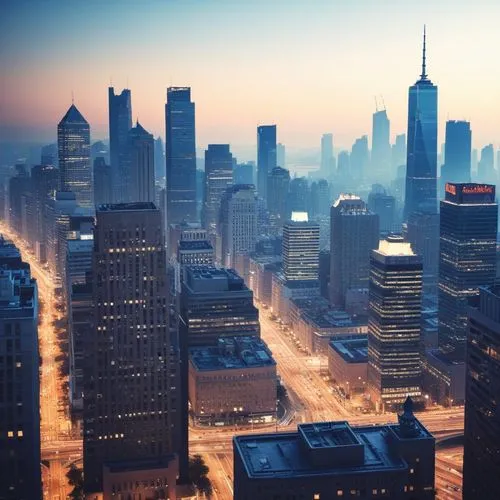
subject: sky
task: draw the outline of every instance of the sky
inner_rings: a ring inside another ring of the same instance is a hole
[[[439,88],[439,129],[442,142],[446,119],[470,119],[475,148],[490,143],[500,146],[500,67],[498,63],[500,2],[493,0],[341,0],[0,0],[0,140],[55,141],[57,124],[73,100],[90,124],[93,141],[108,136],[107,88],[111,81],[117,92],[126,86],[132,90],[132,113],[149,132],[164,137],[164,106],[167,86],[190,86],[196,106],[197,147],[204,148],[209,143],[229,143],[235,148],[255,145],[257,124],[277,123],[279,140],[289,148],[318,148],[321,134],[332,131],[336,148],[350,148],[355,138],[371,132],[371,116],[375,109],[375,95],[381,108],[384,101],[391,123],[391,137],[406,131],[407,92],[420,73],[423,24],[427,24],[429,77]]]

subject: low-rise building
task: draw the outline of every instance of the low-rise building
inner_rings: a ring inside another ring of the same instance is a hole
[[[276,364],[271,352],[263,341],[256,337],[219,338],[217,346],[193,347],[189,349],[189,397],[192,413],[195,423],[205,425],[230,425],[242,422],[268,422],[273,420],[276,416],[277,380]]]
[[[342,389],[345,395],[349,395],[353,392],[364,392],[366,387],[368,359],[368,342],[367,335],[357,335],[345,338],[345,337],[330,341],[328,348],[328,367],[330,376],[335,385]]]
[[[357,427],[352,427],[346,422],[329,422],[300,424],[296,432],[242,435],[233,437],[234,469],[234,500],[270,500],[287,498],[321,500],[336,498],[388,498],[395,499],[430,500],[435,498],[434,483],[435,439],[413,414],[411,398],[404,403],[404,412],[398,416],[399,424]]]

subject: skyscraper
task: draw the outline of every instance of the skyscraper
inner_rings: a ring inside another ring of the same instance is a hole
[[[103,204],[111,203],[112,199],[112,174],[110,165],[106,164],[104,157],[96,157],[93,164],[94,186],[94,201],[97,206]]]
[[[233,182],[233,157],[230,150],[230,146],[226,144],[209,144],[208,148],[205,152],[205,186],[204,193],[203,222],[205,229],[211,233],[215,234],[219,216],[222,198],[228,187],[232,186]]]
[[[109,122],[110,158],[111,174],[112,172],[112,188],[113,202],[118,203],[124,201],[124,193],[127,188],[126,181],[126,177],[124,173],[126,157],[126,148],[128,133],[132,127],[131,92],[129,89],[123,89],[120,94],[115,94],[114,87],[108,87]]]
[[[406,134],[400,134],[396,136],[394,145],[392,147],[392,160],[393,176],[396,174],[397,168],[402,165],[406,165]]]
[[[368,373],[368,389],[373,402],[383,407],[393,407],[400,404],[410,395],[415,401],[421,398],[420,338],[421,320],[422,265],[420,257],[413,253],[410,245],[399,236],[390,236],[385,240],[381,240],[379,248],[371,252],[369,296]]]
[[[489,144],[482,148],[481,152],[481,156],[480,160],[478,164],[478,169],[477,178],[479,182],[490,183],[496,183],[497,179],[496,172],[494,168],[494,152],[493,145]]]
[[[420,78],[414,85],[409,88],[408,115],[406,189],[404,213],[406,220],[415,210],[434,214],[437,210],[437,106],[438,88],[427,78],[426,67],[426,35],[424,26],[422,71]]]
[[[153,135],[147,132],[137,120],[136,126],[130,129],[127,135],[126,154],[124,161],[123,175],[125,176],[125,188],[123,193],[124,201],[132,203],[137,202],[155,202],[155,196],[154,152],[154,139]]]
[[[368,198],[368,209],[379,216],[379,226],[380,232],[388,233],[393,231],[395,219],[396,201],[394,196],[388,195],[385,189],[380,185],[374,184]]]
[[[322,135],[321,142],[321,159],[320,170],[322,175],[326,177],[331,177],[334,173],[335,161],[333,151],[333,136],[330,132]]]
[[[257,188],[259,197],[263,199],[267,203],[268,197],[267,188],[268,176],[277,165],[276,125],[265,125],[257,127]]]
[[[94,209],[93,194],[93,171],[90,161],[90,131],[89,124],[81,114],[73,103],[58,125],[58,146],[59,168],[61,179],[60,187],[62,191],[69,191],[75,193],[76,199],[79,206],[87,208]]]
[[[159,180],[165,178],[165,156],[162,139],[158,136],[155,140],[154,152],[155,166],[155,180]]]
[[[344,179],[348,178],[351,172],[350,163],[350,156],[348,151],[340,151],[338,155],[337,168],[338,175]]]
[[[309,185],[308,181],[306,177],[295,177],[290,181],[288,197],[288,213],[297,212],[309,212],[309,203],[310,199],[309,192]]]
[[[378,182],[382,179],[386,179],[390,178],[391,157],[390,132],[390,122],[387,116],[386,109],[377,111],[373,114],[372,125],[372,140],[371,163],[371,175],[374,180]]]
[[[493,285],[495,281],[496,267],[496,243],[498,212],[498,206],[495,200],[495,186],[479,184],[458,184],[448,183],[446,187],[445,199],[440,204],[440,250],[439,273],[439,315],[439,346],[447,351],[455,350],[458,357],[464,360],[467,331],[467,309],[470,299],[479,296],[479,287]]]
[[[331,256],[330,275],[330,299],[332,304],[344,306],[346,293],[349,289],[368,288],[368,284],[370,269],[370,254],[371,250],[378,247],[379,237],[379,217],[369,210],[365,202],[358,196],[350,194],[341,194],[331,208],[330,222],[331,226],[330,236],[331,240],[330,247]]]
[[[462,121],[448,120],[446,124],[445,155],[445,162],[441,171],[441,184],[444,193],[444,185],[449,182],[454,183],[466,183],[471,181],[471,134],[470,123],[466,121]]]
[[[254,250],[257,239],[257,199],[253,185],[236,185],[227,189],[223,197],[221,205],[220,220],[221,254],[220,261],[227,267],[236,267],[236,256],[250,253]]]
[[[368,137],[365,135],[355,140],[354,144],[353,144],[350,156],[350,172],[352,179],[359,180],[365,177],[367,170],[369,162],[369,158]]]
[[[0,498],[7,500],[29,500],[42,498],[40,456],[39,358],[38,345],[38,302],[36,281],[30,276],[30,266],[22,261],[18,249],[0,235],[0,330],[2,334],[0,338],[0,425],[1,432],[0,447]]]
[[[467,344],[465,418],[463,480],[463,500],[490,499],[497,498],[500,494],[500,477],[499,473],[500,457],[500,422],[498,418],[498,398],[500,383],[500,288],[497,286],[489,288],[481,288],[479,292],[479,301],[478,308],[471,308],[469,312],[469,322]]]
[[[191,89],[187,87],[168,87],[167,92],[167,102],[165,106],[166,122],[166,174],[167,196],[167,220],[168,224],[178,223],[184,220],[193,222],[197,220],[196,192],[196,157],[195,134],[195,105],[191,100]]]
[[[128,467],[134,468],[134,462],[144,459],[159,459],[184,448],[176,440],[174,429],[178,415],[178,349],[169,329],[169,291],[161,214],[152,203],[102,205],[98,210],[95,233],[92,283],[95,313],[94,327],[85,347],[84,400],[84,488],[86,492],[102,491],[103,464],[127,460]]]
[[[278,142],[276,150],[277,163],[278,164],[276,165],[286,169],[286,149],[284,144]]]
[[[319,225],[308,221],[307,213],[294,212],[291,219],[283,227],[283,273],[286,281],[314,281],[318,280],[319,265]]]
[[[290,185],[290,172],[284,168],[278,166],[271,171],[268,180],[269,184],[268,186],[273,195],[269,198],[268,209],[277,227],[281,227],[288,219],[288,196]]]

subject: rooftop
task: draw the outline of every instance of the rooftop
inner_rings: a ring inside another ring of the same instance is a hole
[[[348,339],[338,340],[334,340],[329,343],[330,348],[336,352],[348,363],[367,363],[368,357],[368,340],[367,335],[360,335]]]
[[[207,371],[262,367],[263,366],[271,366],[276,364],[268,347],[262,340],[256,337],[222,337],[218,339],[218,346],[210,346],[192,347],[189,351],[191,364],[199,371]]]
[[[97,212],[109,212],[126,211],[149,210],[156,210],[155,204],[151,202],[135,202],[131,203],[107,204],[98,205]]]
[[[217,268],[213,266],[202,265],[202,266],[191,265],[186,267],[184,283],[189,290],[194,293],[232,292],[237,291],[246,291],[250,292],[244,283],[243,279],[232,269],[222,268]]]
[[[378,253],[387,256],[416,256],[412,249],[410,243],[404,240],[403,236],[391,236],[386,237],[388,238],[380,241],[378,250],[376,250]]]

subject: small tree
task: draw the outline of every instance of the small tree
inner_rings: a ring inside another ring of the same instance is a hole
[[[210,498],[213,491],[212,485],[210,479],[206,476],[208,476],[209,470],[208,466],[206,465],[202,456],[197,454],[190,457],[189,464],[189,477],[192,484],[194,484],[197,490],[208,498]]]
[[[66,475],[66,476],[70,485],[73,486],[73,490],[70,492],[69,497],[74,500],[84,500],[83,487],[83,470],[77,467],[72,463]]]

